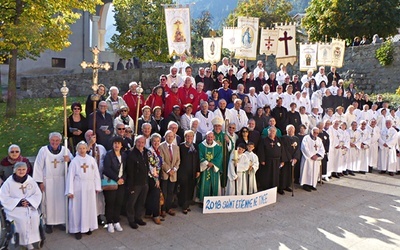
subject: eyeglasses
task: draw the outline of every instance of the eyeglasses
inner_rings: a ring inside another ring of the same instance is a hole
[[[124,132],[129,133],[133,133],[133,131],[127,130]]]
[[[73,110],[82,110],[78,107],[74,107],[76,108],[73,108]]]
[[[116,128],[119,130],[125,130],[125,128]]]
[[[121,112],[129,112],[126,110],[121,110]]]
[[[230,129],[237,129],[235,127],[229,126]]]
[[[168,79],[161,78],[163,79],[159,79],[162,81],[166,81]]]
[[[177,86],[172,86],[171,89],[178,88]]]
[[[10,153],[13,153],[11,154],[16,153],[20,153],[20,151],[10,151]]]
[[[249,133],[249,131],[245,130],[246,131],[242,131],[242,133]]]
[[[215,106],[215,104],[209,104],[209,106]]]
[[[100,105],[99,108],[107,108],[107,105]]]

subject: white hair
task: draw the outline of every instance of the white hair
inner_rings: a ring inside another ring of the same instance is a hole
[[[15,144],[11,144],[8,149],[8,153],[10,153],[11,152],[13,148],[18,148],[19,151],[21,151],[19,146]]]
[[[116,90],[118,95],[119,91],[119,89],[115,86],[111,86],[109,90],[109,95],[111,95],[111,92],[114,90]]]
[[[51,132],[49,135],[49,140],[53,137],[57,137],[61,140],[62,139],[62,135],[58,132]]]

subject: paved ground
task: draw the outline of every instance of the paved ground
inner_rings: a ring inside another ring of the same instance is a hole
[[[130,229],[124,217],[122,219],[123,232],[117,232],[110,234],[104,229],[97,230],[90,236],[84,235],[80,242],[72,236],[57,230],[47,237],[44,249],[98,249],[203,249],[212,247],[214,249],[342,249],[400,249],[400,176],[392,177],[375,173],[346,178],[336,179],[317,187],[318,191],[309,193],[297,187],[294,197],[287,193],[283,196],[278,195],[277,203],[251,212],[243,213],[203,215],[199,207],[193,205],[192,210],[187,216],[179,212],[175,217],[168,216],[162,225],[156,225],[150,220],[147,225],[136,230]]]

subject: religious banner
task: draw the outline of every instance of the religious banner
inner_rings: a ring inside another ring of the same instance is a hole
[[[253,194],[249,195],[227,196],[210,196],[204,197],[203,214],[222,213],[245,212],[251,211],[271,204],[276,203],[277,187],[275,187],[270,189]]]
[[[266,28],[267,29],[262,28],[260,42],[260,47],[259,52],[260,54],[264,54],[267,56],[272,55],[276,55],[277,53],[277,48],[278,40],[279,30]]]
[[[281,24],[281,25],[276,24],[275,28],[279,30],[278,42],[276,58],[278,68],[281,64],[286,65],[289,63],[293,65],[296,61],[297,60],[296,43],[296,27],[295,23],[284,24],[286,25]]]
[[[318,46],[317,61],[317,65],[320,66],[327,66],[331,65],[332,61],[332,48],[330,43],[319,43]]]
[[[165,14],[169,53],[170,56],[176,55],[189,54],[190,50],[191,42],[190,15],[189,7],[183,7],[177,8],[173,7],[169,7],[165,6]]]
[[[231,51],[231,52],[234,51],[241,46],[241,29],[236,27],[224,27],[223,30],[223,44],[222,48],[225,48]]]
[[[317,57],[318,45],[316,44],[300,44],[299,63],[300,67],[300,71],[306,71],[309,69],[316,70],[317,68]]]
[[[332,61],[331,66],[336,66],[334,67],[339,68],[343,67],[344,56],[345,50],[345,40],[337,39],[333,38],[331,43],[332,49],[331,53],[332,57]]]
[[[221,59],[221,52],[222,38],[214,37],[210,38],[203,38],[203,51],[204,55],[203,57],[204,61],[212,63],[217,62],[219,62]]]
[[[235,54],[235,58],[244,58],[248,59],[255,60],[257,55],[258,34],[259,24],[259,18],[247,17],[238,17],[238,26],[241,30],[241,44],[240,48],[236,49]]]

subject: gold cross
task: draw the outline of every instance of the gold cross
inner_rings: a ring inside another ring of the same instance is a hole
[[[26,190],[27,186],[24,187],[23,183],[19,189],[21,189],[23,193],[24,195],[25,193],[25,188]]]
[[[56,160],[58,159],[54,159],[51,163],[55,164],[54,165],[54,169],[55,168],[57,167],[57,163],[59,163],[61,162]]]
[[[316,143],[314,146],[315,150],[318,150],[318,147]]]
[[[86,169],[90,166],[86,165],[86,163],[85,163],[80,167],[84,169],[84,173],[86,173]]]

